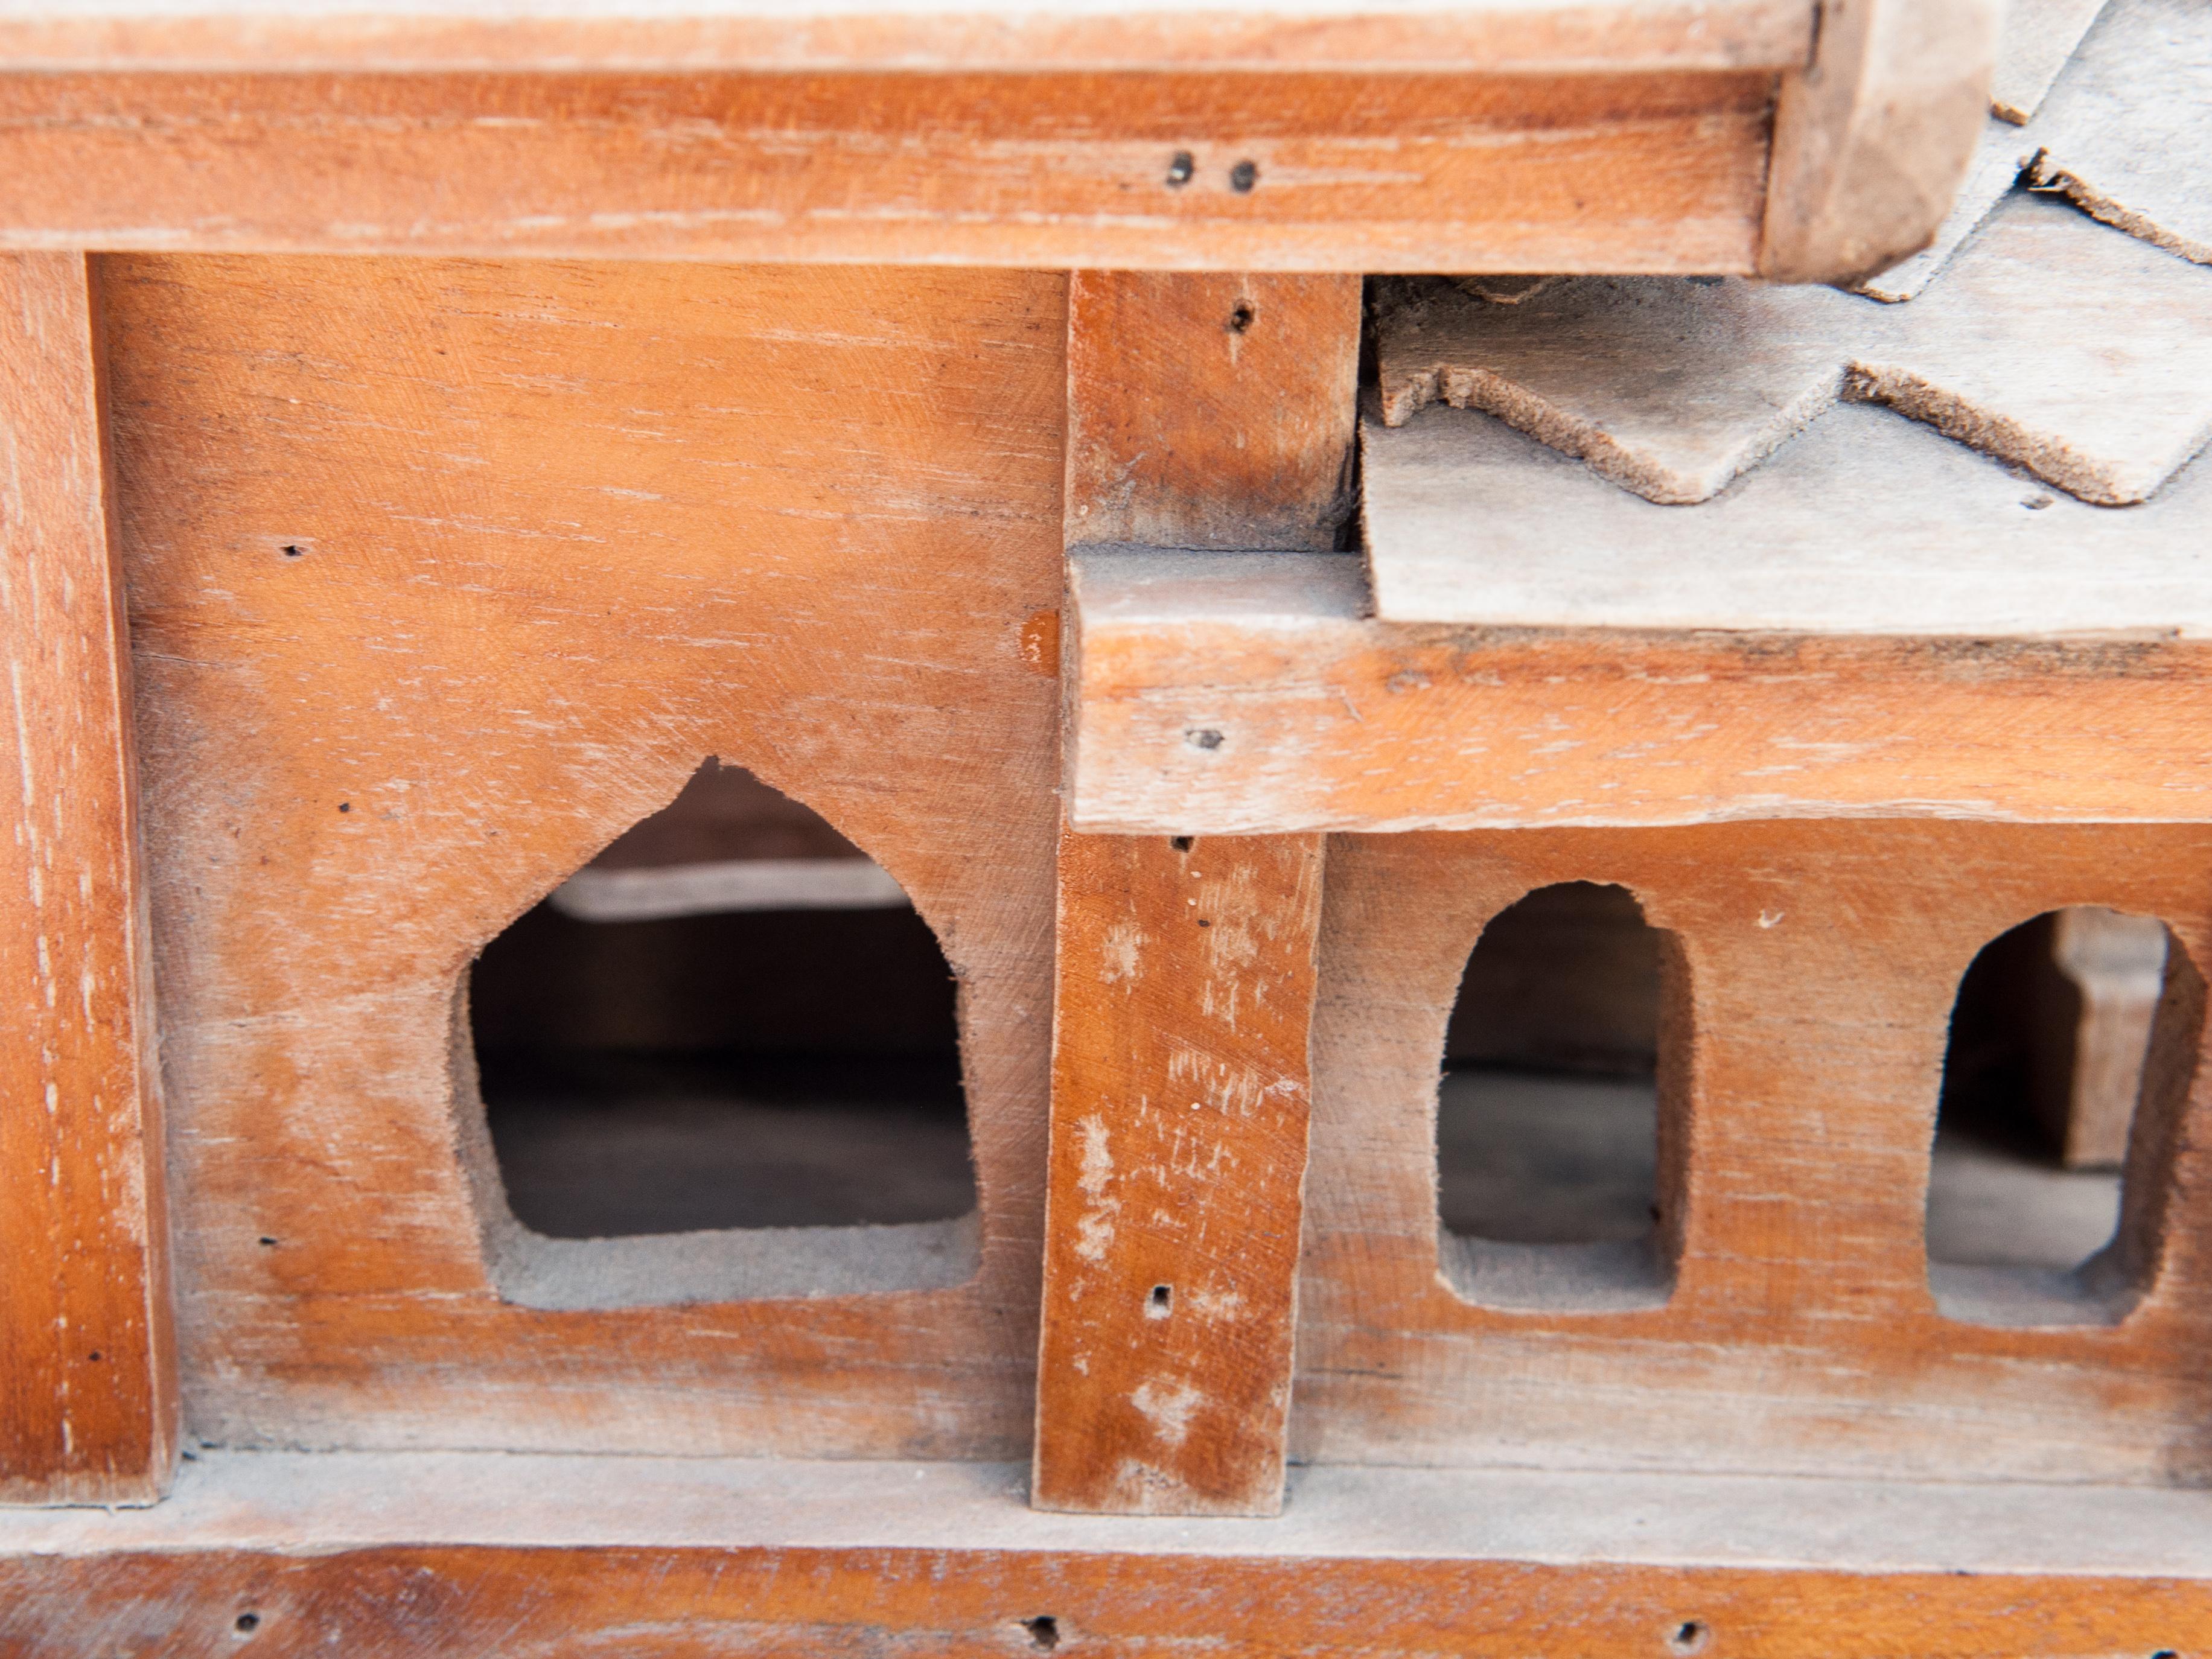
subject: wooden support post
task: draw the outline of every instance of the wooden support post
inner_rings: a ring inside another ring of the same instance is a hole
[[[1070,546],[1109,544],[1229,550],[1329,550],[1351,513],[1361,289],[1358,277],[1079,271],[1070,285],[1066,526]]]
[[[100,380],[85,258],[40,253],[0,258],[0,643],[4,643],[13,828],[0,850],[0,1502],[134,1503],[158,1498],[171,1472],[178,1418],[162,1194],[159,1094],[150,1043],[150,969],[136,828],[127,651],[106,495]]]
[[[1061,847],[1052,1140],[1034,1502],[1043,1508],[1123,1513],[1273,1514],[1281,1504],[1309,1112],[1308,1054],[1322,855],[1320,836],[1218,839],[1068,835]]]
[[[1060,852],[1052,1134],[1033,1501],[1044,1509],[1150,1514],[1273,1514],[1282,1500],[1308,1121],[1307,1053],[1323,842],[1319,836],[1195,842],[1182,836],[1101,837],[1066,834]],[[1081,273],[1071,282],[1066,532],[1068,544],[1133,544],[1183,549],[1332,549],[1350,512],[1360,297],[1358,278]]]

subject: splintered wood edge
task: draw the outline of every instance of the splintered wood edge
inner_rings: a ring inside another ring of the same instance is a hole
[[[1004,0],[911,3],[583,5],[556,15],[507,0],[460,8],[356,7],[334,0],[276,8],[249,3],[162,8],[131,0],[62,7],[18,1],[0,8],[0,71],[185,70],[216,72],[542,70],[604,71],[1249,69],[1551,73],[1780,69],[1804,64],[1812,48],[1814,0],[1589,0],[1353,5],[1340,0],[1281,0],[1132,11],[1099,0],[1043,8]]]

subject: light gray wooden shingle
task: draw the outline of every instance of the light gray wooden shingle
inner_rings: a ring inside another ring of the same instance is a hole
[[[2037,183],[2061,191],[2101,220],[2188,258],[2212,264],[2212,6],[2204,0],[2112,0],[2059,81],[2038,118]]]
[[[1983,637],[2124,632],[2212,634],[2212,459],[2188,468],[2149,504],[2121,511],[2081,503],[1887,409],[1843,404],[1719,496],[1697,507],[1661,506],[1624,490],[1486,413],[1433,409],[1400,429],[1371,419],[1363,426],[1363,485],[1374,611],[1384,622],[1526,627],[1711,629]]]
[[[1830,290],[1666,279],[1577,278],[1507,308],[1442,287],[1380,321],[1377,343],[1383,419],[1395,426],[1431,401],[1488,411],[1656,503],[1704,501],[1764,460],[1841,397],[1882,401],[2087,500],[2114,505],[2145,500],[2212,436],[2212,273],[2096,224],[2063,204],[2016,191],[1991,216],[1936,283],[1911,304],[1891,307]]]

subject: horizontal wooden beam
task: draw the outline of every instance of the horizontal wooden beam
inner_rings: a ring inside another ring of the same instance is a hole
[[[1081,830],[1235,836],[1311,830],[1678,824],[1793,816],[1937,816],[2030,822],[2212,820],[2212,645],[2146,636],[2008,641],[1479,629],[1383,623],[1370,617],[1360,560],[1335,554],[1182,554],[1127,548],[1071,555],[1073,710],[1068,815]]]
[[[2075,1486],[2012,1487],[1392,1469],[1303,1471],[1291,1511],[1280,1520],[1207,1522],[1202,1545],[1156,1521],[1040,1515],[1020,1506],[1018,1469],[1000,1464],[779,1464],[771,1460],[212,1454],[187,1467],[174,1498],[148,1512],[0,1516],[0,1647],[21,1659],[77,1659],[90,1649],[201,1655],[618,1650],[643,1655],[891,1648],[918,1656],[1060,1651],[1136,1656],[1192,1645],[1243,1654],[1351,1650],[1386,1659],[1568,1652],[1617,1659],[1704,1652],[1762,1659],[1918,1659],[1939,1631],[1942,1652],[1966,1659],[2194,1653],[2212,1644],[2212,1566],[2206,1495]]]
[[[37,73],[0,76],[0,247],[544,256],[994,265],[1052,270],[1749,271],[1757,255],[1775,72],[1371,76],[1303,69],[1292,72],[774,73],[701,75]]]
[[[760,6],[732,0],[550,8],[501,0],[452,6],[298,0],[279,10],[234,0],[159,5],[146,0],[98,0],[90,5],[11,7],[0,13],[0,67],[46,70],[100,68],[237,72],[552,70],[877,70],[1205,68],[1511,72],[1787,67],[1804,64],[1812,47],[1813,0],[1471,0],[1440,6],[1412,0],[1217,0],[1188,8],[1125,7],[1098,0],[1042,7],[1012,0],[942,0],[933,7],[879,3]]]

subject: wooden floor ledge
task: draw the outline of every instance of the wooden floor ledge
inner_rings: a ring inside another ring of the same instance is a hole
[[[1584,1656],[1924,1656],[1931,1628],[1953,1656],[2191,1654],[2212,1643],[2212,1493],[2156,1489],[1883,1485],[1705,1477],[1340,1468],[1295,1470],[1281,1519],[1164,1519],[1036,1513],[1024,1503],[1019,1465],[803,1462],[480,1454],[204,1453],[185,1466],[172,1498],[149,1510],[21,1511],[0,1516],[0,1654],[17,1656],[267,1653],[591,1655],[1163,1653],[1202,1644],[1207,1654],[1510,1655],[1571,1650]]]

